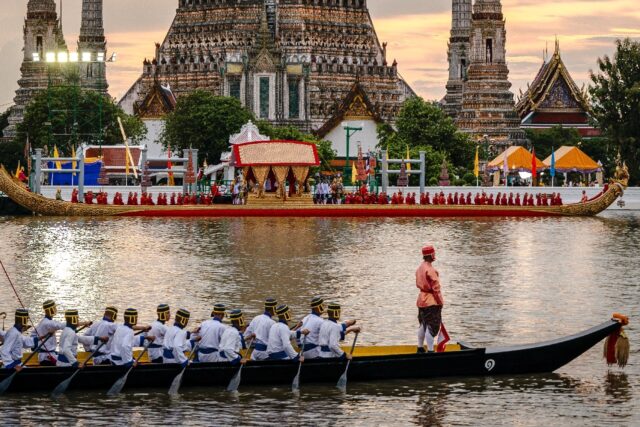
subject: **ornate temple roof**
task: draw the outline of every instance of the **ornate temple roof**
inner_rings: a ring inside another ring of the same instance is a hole
[[[555,52],[549,60],[544,62],[541,68],[525,93],[521,95],[516,105],[516,109],[520,117],[524,119],[533,112],[542,114],[549,113],[575,113],[566,118],[574,120],[579,119],[576,113],[588,114],[589,110],[588,98],[584,90],[579,89],[571,76],[562,60],[558,41],[556,41]],[[581,122],[585,122],[583,116]]]
[[[373,120],[379,124],[383,121],[368,97],[364,89],[358,81],[352,85],[350,90],[337,109],[334,115],[319,129],[314,133],[320,137],[324,137],[344,120],[352,119],[353,120]]]
[[[298,141],[257,141],[233,145],[233,162],[235,166],[239,167],[265,165],[306,166],[318,166],[320,162],[316,144]]]
[[[134,107],[135,114],[143,119],[160,118],[174,110],[177,101],[169,85],[164,86],[156,79],[150,91],[142,102]]]

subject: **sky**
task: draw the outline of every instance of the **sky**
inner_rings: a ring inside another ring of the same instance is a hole
[[[637,0],[502,0],[507,26],[507,55],[513,92],[517,95],[534,77],[542,62],[543,51],[547,45],[551,53],[556,35],[560,41],[563,60],[579,86],[589,83],[589,70],[597,68],[597,58],[613,53],[615,40],[623,37],[640,38],[640,8]],[[451,0],[367,0],[379,40],[388,42],[388,59],[398,59],[400,73],[418,94],[428,99],[439,99],[444,95],[447,76],[447,46],[451,17]],[[109,52],[117,52],[117,63],[109,64],[108,75],[111,95],[119,100],[141,73],[143,58],[153,56],[155,42],[163,41],[174,15],[179,0],[104,0],[104,18]],[[11,105],[19,77],[22,58],[22,32],[27,0],[0,0],[2,4],[0,22],[0,112]],[[63,29],[68,46],[74,50],[80,23],[81,0],[63,0]]]

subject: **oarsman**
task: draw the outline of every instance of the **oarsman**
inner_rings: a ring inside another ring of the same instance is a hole
[[[94,357],[93,361],[94,365],[111,364],[110,354],[112,343],[111,337],[112,338],[117,328],[115,321],[117,317],[118,309],[112,306],[106,307],[104,315],[102,319],[92,324],[86,331],[85,335],[93,337],[98,336],[110,338],[106,345],[102,346],[99,352]],[[99,345],[93,344],[88,347],[85,345],[85,349],[90,352],[95,352],[98,346]]]
[[[251,355],[251,360],[264,360],[268,358],[267,347],[269,340],[269,332],[271,327],[276,323],[272,318],[276,313],[275,312],[277,304],[276,300],[272,298],[266,298],[264,305],[264,313],[255,317],[250,323],[244,334],[246,340],[253,339],[254,349]]]
[[[303,318],[301,328],[309,331],[304,342],[304,350],[303,357],[311,359],[320,357],[319,338],[320,330],[324,320],[321,315],[325,312],[324,300],[320,297],[314,297],[311,301],[310,305],[311,309],[311,313]]]
[[[138,317],[138,313],[136,309],[129,308],[124,311],[124,324],[118,326],[111,340],[112,341],[110,358],[113,365],[130,367],[134,363],[133,352],[133,347],[143,347],[145,340],[153,342],[155,337],[151,335],[147,335],[143,334],[136,336],[133,328],[137,325]]]
[[[21,365],[23,349],[29,349],[34,350],[37,348],[39,339],[37,338],[23,336],[23,332],[28,329],[29,315],[27,309],[17,309],[15,313],[15,325],[7,331],[4,337],[4,343],[0,349],[0,355],[4,369],[14,369],[17,371],[23,370]]]
[[[233,310],[229,312],[229,318],[232,326],[225,329],[222,335],[220,343],[219,360],[221,362],[229,362],[234,365],[246,362],[239,350],[247,348],[243,334],[246,328],[246,326],[243,315],[242,310]]]
[[[344,352],[340,346],[340,341],[344,341],[346,334],[353,332],[360,333],[360,326],[355,326],[356,320],[348,320],[343,323],[339,324],[341,309],[340,305],[336,303],[328,303],[328,319],[323,322],[320,332],[319,340],[320,346],[320,358],[344,358],[351,359],[351,355]]]
[[[70,309],[65,311],[66,326],[60,337],[60,348],[56,366],[65,367],[71,366],[78,367],[77,352],[78,342],[86,346],[97,345],[101,342],[106,343],[110,339],[106,336],[102,337],[83,336],[79,336],[76,331],[78,326],[89,326],[91,322],[79,322],[78,310],[74,309]]]
[[[417,302],[419,313],[418,317],[420,324],[418,331],[418,353],[425,353],[424,345],[425,337],[427,341],[427,348],[429,352],[434,351],[434,342],[439,333],[442,321],[441,315],[444,302],[441,292],[441,288],[438,271],[434,268],[432,264],[436,259],[435,248],[429,245],[422,248],[423,261],[416,271],[416,285],[420,290]]]
[[[219,358],[219,346],[222,335],[224,331],[228,326],[223,324],[222,321],[225,316],[226,306],[223,304],[215,304],[211,313],[212,318],[202,323],[196,335],[197,336],[201,337],[200,345],[198,349],[198,361],[203,362],[217,362]]]
[[[40,366],[55,366],[57,362],[57,354],[56,350],[57,344],[57,340],[55,334],[57,330],[62,330],[66,327],[65,323],[53,320],[53,316],[57,315],[57,308],[55,302],[52,300],[48,300],[43,303],[43,306],[45,316],[37,325],[32,333],[32,337],[44,337],[49,334],[51,334],[39,351],[38,358]]]
[[[149,334],[155,337],[155,339],[148,347],[149,360],[153,363],[163,363],[163,347],[165,334],[168,328],[166,324],[170,317],[170,307],[166,304],[160,304],[157,308],[157,319],[151,324],[151,328]]]
[[[184,309],[180,309],[176,312],[174,324],[168,328],[164,338],[163,351],[163,363],[168,364],[180,364],[184,366],[188,363],[188,358],[185,353],[189,351],[193,348],[192,335],[186,328],[190,317],[190,312]],[[193,341],[199,341],[201,337],[193,337]]]
[[[294,349],[290,341],[297,337],[298,333],[289,329],[288,321],[292,318],[288,305],[281,305],[276,308],[276,313],[279,320],[271,328],[269,332],[269,339],[267,351],[271,360],[298,360],[298,354]],[[299,332],[304,335],[308,334],[309,330],[303,330]],[[304,357],[300,357],[299,361],[304,361]]]

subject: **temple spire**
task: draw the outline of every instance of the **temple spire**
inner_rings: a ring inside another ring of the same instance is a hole
[[[108,86],[106,78],[106,52],[107,48],[104,34],[103,19],[103,0],[83,0],[82,7],[82,16],[80,32],[78,42],[78,51],[81,55],[82,61],[80,65],[80,77],[82,82],[82,86],[88,89],[92,89],[105,94],[107,93]]]
[[[469,51],[472,14],[472,0],[452,0],[452,25],[448,48],[449,76],[446,87],[447,92],[443,102],[443,106],[445,110],[451,117],[455,117],[461,109],[461,105],[464,80],[466,77],[467,69],[469,62]]]

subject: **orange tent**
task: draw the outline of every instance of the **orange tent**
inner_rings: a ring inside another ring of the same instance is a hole
[[[571,172],[591,173],[599,171],[602,169],[600,165],[593,160],[577,147],[573,146],[563,146],[555,151],[555,170],[562,173]],[[544,163],[547,168],[551,168],[551,156],[550,156],[544,160]]]
[[[511,146],[506,151],[508,169],[511,171],[513,170],[522,171],[531,171],[532,167],[532,161],[533,157],[531,152],[527,151],[523,146]],[[504,166],[503,167],[505,153],[502,153],[490,162],[487,167],[489,171],[503,170]],[[546,167],[540,159],[536,158],[536,170],[544,170]]]

